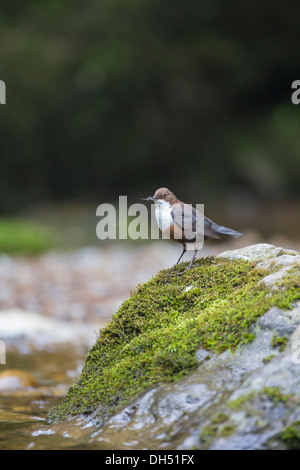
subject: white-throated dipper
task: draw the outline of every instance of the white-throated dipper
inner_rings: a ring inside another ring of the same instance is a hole
[[[223,235],[231,237],[240,237],[244,234],[234,230],[217,224],[205,216],[195,208],[178,200],[173,192],[166,188],[159,188],[152,197],[141,198],[148,201],[154,201],[156,206],[155,211],[156,219],[159,227],[163,234],[169,238],[183,245],[183,250],[176,264],[178,264],[190,244],[194,250],[193,257],[188,268],[189,270],[192,266],[198,250],[202,247],[204,240],[212,238],[218,239]]]

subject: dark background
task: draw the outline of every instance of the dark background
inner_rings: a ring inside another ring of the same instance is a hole
[[[159,186],[167,186],[188,203],[205,203],[210,217],[217,216],[219,223],[234,222],[235,228],[253,227],[268,235],[274,229],[299,238],[300,107],[291,104],[292,82],[300,78],[299,41],[300,1],[255,0],[250,2],[211,0],[46,0],[40,1],[2,0],[0,10],[0,77],[7,85],[7,105],[0,105],[0,215],[15,215],[46,204],[87,203],[94,207],[103,202],[116,201],[119,195],[127,194],[131,203],[139,197],[151,195]]]

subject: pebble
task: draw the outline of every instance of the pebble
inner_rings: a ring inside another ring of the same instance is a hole
[[[30,388],[34,388],[38,386],[36,379],[28,372],[16,369],[8,369],[1,372],[0,375],[0,391],[6,391],[10,390],[14,391],[19,390]]]

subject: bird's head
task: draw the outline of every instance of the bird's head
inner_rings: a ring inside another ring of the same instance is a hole
[[[153,201],[156,203],[165,202],[170,204],[170,205],[174,204],[179,201],[178,200],[174,193],[167,188],[164,187],[157,189],[154,195],[147,198],[141,198],[148,201]]]

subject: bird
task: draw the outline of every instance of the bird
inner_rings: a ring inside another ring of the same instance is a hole
[[[219,225],[208,218],[195,208],[179,200],[173,192],[167,188],[161,187],[155,191],[154,195],[141,199],[155,202],[155,212],[156,220],[160,229],[164,236],[174,241],[183,245],[183,251],[174,266],[178,264],[187,250],[191,244],[194,250],[192,259],[187,269],[191,269],[198,251],[203,245],[203,241],[209,239],[220,239],[223,235],[231,237],[242,237],[244,234],[230,228]]]

